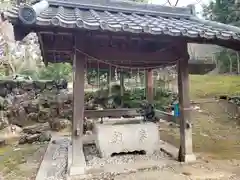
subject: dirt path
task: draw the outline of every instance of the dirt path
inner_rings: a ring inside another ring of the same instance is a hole
[[[172,165],[171,167],[167,167],[159,170],[154,170],[137,172],[129,174],[120,175],[115,177],[114,180],[123,180],[121,179],[130,180],[170,180],[168,179],[175,180],[231,180],[239,180],[240,178],[240,173],[239,171],[240,167],[239,165],[240,161],[235,163],[226,161],[211,161],[211,162],[203,160],[197,160],[199,161],[193,164],[177,165]]]
[[[223,106],[223,104],[215,103],[205,103],[200,105],[200,111],[195,111],[191,113],[193,125],[193,138],[194,152],[201,158],[199,162],[193,166],[187,165],[175,167],[177,172],[182,173],[186,171],[187,174],[201,174],[201,178],[196,179],[203,179],[207,175],[211,175],[210,171],[215,173],[212,174],[220,174],[221,176],[214,179],[227,180],[234,179],[240,180],[240,128],[238,120],[237,112],[232,111],[234,108],[226,106]],[[178,147],[179,145],[179,128],[174,125],[170,126],[165,123],[160,123],[160,134],[162,139],[173,144]],[[225,177],[222,175],[229,175],[229,177]],[[189,178],[195,179],[189,175]],[[215,177],[210,177],[213,179]]]
[[[222,108],[218,103],[205,103],[200,106],[200,111],[193,111],[191,114],[193,125],[193,140],[194,152],[201,153],[213,159],[240,159],[240,127],[237,123],[235,116],[225,112]],[[160,123],[160,135],[163,140],[175,145],[177,147],[179,147],[179,128],[175,126],[170,126],[164,123]]]

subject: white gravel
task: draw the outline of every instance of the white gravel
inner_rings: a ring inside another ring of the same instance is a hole
[[[163,160],[170,159],[166,154],[160,151],[150,155],[129,154],[119,155],[107,158],[100,158],[99,153],[95,145],[84,145],[84,152],[87,164],[88,167],[92,167],[92,168],[111,164],[114,165],[124,164],[131,163],[137,163],[138,161],[149,160],[154,160],[159,161]],[[44,169],[46,170],[47,168],[47,172],[43,173],[47,176],[40,179],[45,180],[64,180],[66,179],[67,163],[67,158],[68,153],[67,152],[67,148],[69,144],[69,140],[67,139],[60,139],[62,140],[57,140],[55,144],[50,144],[50,145],[52,149],[48,155],[48,159],[47,159],[49,163],[47,165],[48,167]],[[105,173],[100,173],[95,176],[91,176],[85,179],[88,180],[95,180],[93,179],[99,180],[103,179],[104,180],[113,180],[115,176],[117,176],[116,172],[111,173],[103,172]],[[78,179],[82,179],[78,177],[77,177],[75,178]]]
[[[107,164],[118,164],[133,163],[144,160],[154,160],[159,161],[163,159],[169,159],[170,157],[165,154],[166,153],[160,151],[160,150],[151,155],[142,155],[135,153],[129,154],[125,154],[117,155],[112,157],[106,158],[100,158],[99,152],[98,151],[95,145],[87,145],[85,146],[84,147],[84,152],[86,160],[88,166],[92,167],[97,166],[103,166]]]

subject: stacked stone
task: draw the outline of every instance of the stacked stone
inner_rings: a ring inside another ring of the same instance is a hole
[[[32,122],[49,122],[54,124],[56,118],[62,118],[70,120],[72,115],[72,95],[68,93],[67,88],[67,81],[24,81],[4,80],[0,80],[0,102],[1,112],[0,129],[7,125],[9,123],[18,125],[22,127],[25,123]]]

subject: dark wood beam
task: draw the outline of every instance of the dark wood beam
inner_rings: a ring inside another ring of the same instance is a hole
[[[104,62],[113,64],[123,64],[127,65],[131,63],[132,64],[159,64],[161,60],[161,58],[157,59],[153,59],[153,60],[146,59],[140,59],[130,60],[126,59],[118,60],[111,60],[107,59],[103,60]],[[49,56],[53,56],[54,54],[60,56],[70,56],[72,54],[72,50],[64,50],[60,51],[52,50],[48,50],[45,52],[49,54]],[[98,64],[98,60],[94,58],[90,58],[89,56],[89,60],[88,62],[89,66]],[[100,63],[103,61],[99,61],[100,66],[101,65],[105,63]],[[173,61],[169,60],[168,60],[169,63]]]
[[[231,39],[232,40],[214,39],[205,39],[200,37],[196,38],[193,38],[181,36],[177,37],[168,35],[161,34],[163,35],[158,35],[142,33],[136,34],[125,32],[117,32],[99,31],[90,32],[92,37],[97,36],[103,36],[107,37],[110,35],[114,37],[115,38],[116,37],[124,39],[127,37],[129,37],[133,39],[138,39],[142,41],[151,40],[157,41],[160,42],[172,42],[183,41],[183,40],[189,43],[210,44],[218,45],[229,48],[235,50],[240,51],[240,45],[239,41]],[[89,34],[89,31],[82,29],[69,29],[61,27],[55,28],[50,27],[52,26],[38,26],[28,27],[26,30],[26,27],[22,25],[16,25],[14,26],[17,32],[24,30],[24,34],[28,34],[28,32],[33,32],[50,33],[54,32],[54,34],[65,33],[70,35],[71,34],[83,34],[81,35]],[[18,33],[14,35],[19,39],[17,40],[22,40],[20,39],[24,37]]]
[[[73,49],[74,41],[74,37],[72,36],[66,35],[60,34],[62,35],[57,34],[59,35],[44,34],[41,34],[42,44],[43,42],[43,47],[47,52],[50,48],[50,50],[61,51],[72,51]]]
[[[141,52],[122,51],[114,48],[104,48],[106,47],[100,48],[100,47],[97,49],[91,48],[93,49],[88,48],[87,51],[82,51],[80,48],[78,52],[88,56],[96,59],[105,60],[117,60],[121,61],[122,60],[127,61],[125,60],[132,61],[136,61],[143,60],[147,62],[156,61],[163,61],[167,62],[173,60],[177,59],[177,57],[174,52],[174,47],[167,47],[161,50],[154,52],[151,53]]]
[[[133,116],[140,116],[140,112],[139,114],[138,111],[140,109],[131,108],[133,109],[126,108],[123,108],[119,109],[113,109],[97,110],[85,110],[84,112],[84,116],[90,118],[96,118],[112,116],[119,117],[126,115]]]

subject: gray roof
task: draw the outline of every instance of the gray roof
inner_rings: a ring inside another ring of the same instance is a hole
[[[192,8],[175,8],[156,5],[143,4],[135,3],[114,1],[80,0],[48,0],[48,6],[37,15],[35,19],[29,17],[34,14],[31,8],[27,9],[25,8],[23,12],[19,6],[14,7],[10,10],[8,10],[7,15],[13,23],[16,22],[29,25],[52,26],[66,28],[73,28],[82,29],[121,32],[142,33],[155,34],[153,35],[164,34],[174,36],[181,36],[193,38],[231,40],[240,42],[240,30],[239,28],[215,22],[198,19],[193,13]]]

